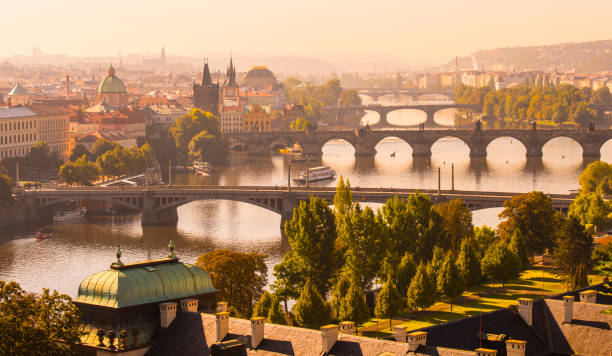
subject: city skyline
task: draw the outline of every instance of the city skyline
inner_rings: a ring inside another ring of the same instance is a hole
[[[612,30],[607,26],[606,15],[612,11],[612,3],[605,1],[582,3],[567,1],[532,3],[522,0],[500,6],[479,0],[466,3],[445,2],[408,4],[391,1],[377,3],[375,8],[369,4],[340,1],[329,3],[317,0],[306,4],[272,0],[264,4],[239,1],[231,3],[196,3],[184,0],[177,0],[170,6],[162,1],[136,2],[121,2],[114,0],[103,3],[78,2],[74,0],[50,3],[38,0],[5,3],[4,14],[13,14],[1,22],[0,29],[3,33],[19,33],[19,36],[6,36],[0,57],[9,57],[16,54],[30,54],[34,46],[47,54],[64,54],[74,56],[115,56],[119,53],[155,53],[164,44],[168,54],[194,56],[215,52],[256,53],[275,55],[308,56],[322,58],[356,56],[390,56],[411,65],[440,64],[457,55],[464,55],[482,49],[602,40],[612,38]]]

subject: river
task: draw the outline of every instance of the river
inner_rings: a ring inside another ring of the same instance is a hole
[[[79,282],[90,274],[107,269],[115,259],[115,248],[119,243],[123,252],[122,261],[129,262],[166,257],[168,241],[174,240],[178,257],[184,262],[193,263],[200,254],[213,249],[224,248],[242,251],[255,251],[266,254],[270,281],[273,265],[280,261],[284,253],[279,230],[280,217],[272,212],[249,204],[229,201],[197,201],[178,208],[179,221],[176,227],[141,227],[139,215],[97,217],[88,216],[82,221],[44,226],[57,232],[54,238],[42,241],[34,240],[33,234],[41,225],[20,226],[0,232],[0,279],[18,281],[27,291],[38,292],[44,287],[57,290],[73,297],[77,294]],[[525,192],[537,189],[549,193],[565,193],[578,187],[578,176],[587,162],[583,162],[581,148],[577,143],[567,138],[554,139],[544,146],[542,160],[526,160],[524,146],[510,138],[501,138],[490,144],[487,159],[470,160],[468,147],[460,140],[449,138],[441,139],[432,148],[433,157],[429,160],[413,160],[409,145],[398,139],[390,138],[378,143],[376,157],[368,159],[354,159],[352,145],[342,141],[330,141],[323,148],[322,164],[330,166],[349,180],[353,186],[418,188],[424,190],[437,189],[437,168],[441,168],[443,189],[450,188],[451,163],[455,168],[455,189],[467,190]],[[175,173],[174,184],[263,185],[286,185],[288,162],[287,157],[276,154],[266,158],[250,159],[243,155],[233,156],[230,164],[218,168],[209,178],[183,173]],[[474,211],[474,224],[495,226],[498,222],[497,216],[501,208]],[[410,124],[424,120],[423,116],[400,113],[402,123]],[[602,160],[612,161],[612,143],[607,143],[602,149]],[[292,172],[304,169],[302,165],[293,163]],[[330,181],[316,184],[334,186],[335,182]]]

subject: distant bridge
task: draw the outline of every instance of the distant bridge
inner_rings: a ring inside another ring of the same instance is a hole
[[[285,222],[291,219],[295,207],[302,201],[307,201],[312,194],[332,203],[335,192],[334,187],[295,187],[251,186],[151,186],[147,187],[113,188],[105,187],[66,188],[51,190],[25,191],[19,192],[19,200],[33,210],[50,208],[63,202],[78,200],[96,200],[109,202],[142,213],[142,225],[151,225],[176,222],[178,218],[177,207],[197,200],[228,200],[248,203],[281,214],[281,232]],[[446,190],[441,191],[421,190],[421,192],[430,196],[435,203],[458,198],[462,199],[470,209],[475,210],[502,206],[504,201],[519,193]],[[395,196],[405,198],[419,190],[411,189],[398,189],[389,187],[365,188],[353,187],[353,197],[355,201],[371,203],[383,203]],[[567,210],[574,198],[572,194],[550,194],[554,209]]]
[[[360,88],[346,88],[356,90],[359,94],[371,97],[373,101],[378,101],[379,97],[389,95],[393,95],[394,97],[398,97],[401,95],[410,96],[414,98],[425,95],[444,95],[451,101],[454,97],[454,90],[437,90],[431,89],[409,88],[368,88],[362,87]]]
[[[543,153],[542,148],[549,141],[558,137],[567,137],[576,141],[582,148],[584,158],[599,159],[601,146],[612,138],[612,130],[544,130],[540,129],[522,130],[512,129],[490,130],[483,130],[479,124],[473,129],[412,130],[408,129],[398,130],[370,130],[366,129],[352,130],[319,130],[311,132],[278,132],[236,133],[228,135],[243,144],[248,152],[253,155],[268,155],[271,149],[276,145],[294,142],[301,146],[305,155],[313,157],[321,157],[323,146],[329,141],[335,139],[343,139],[353,146],[357,157],[373,157],[376,153],[376,145],[382,140],[388,137],[396,137],[408,143],[412,148],[414,157],[431,157],[431,148],[439,140],[446,137],[456,138],[464,142],[470,149],[470,158],[487,157],[487,146],[497,138],[510,137],[523,144],[526,149],[526,156],[532,158],[542,157]]]

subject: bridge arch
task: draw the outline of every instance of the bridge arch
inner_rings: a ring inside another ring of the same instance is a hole
[[[56,206],[61,203],[74,201],[87,200],[102,201],[111,203],[116,204],[129,209],[137,211],[141,210],[142,206],[142,197],[121,198],[117,198],[100,196],[90,197],[83,199],[76,199],[72,197],[51,198],[45,199],[38,205],[43,208]]]
[[[365,114],[362,118],[361,121],[362,125],[364,125],[369,124],[370,126],[375,125],[382,124],[381,121],[382,118],[380,113],[378,111],[369,109],[365,109]]]
[[[560,133],[558,134],[554,134],[546,138],[546,140],[542,142],[542,148],[543,148],[552,141],[561,138],[566,138],[571,140],[580,146],[581,149],[584,153],[585,149],[583,142],[577,137],[573,135],[566,133]]]
[[[492,138],[487,142],[485,144],[485,150],[487,150],[488,151],[492,143],[493,143],[498,140],[509,139],[513,140],[511,142],[513,145],[515,140],[516,141],[522,145],[525,150],[527,150],[527,145],[522,139],[515,135],[509,134],[506,134],[498,136]]]
[[[428,119],[428,115],[426,111],[422,109],[417,107],[413,108],[409,107],[399,107],[397,108],[389,109],[387,113],[387,121],[390,125],[399,126],[415,126],[421,123],[425,123]],[[408,119],[412,122],[403,122]],[[398,123],[398,119],[399,120],[403,121]]]
[[[472,155],[474,150],[473,145],[469,140],[467,140],[459,135],[455,135],[451,133],[446,134],[448,135],[438,137],[433,141],[431,145],[431,150],[437,144],[445,144],[444,140],[445,141],[450,138],[453,139],[461,141],[467,148],[468,150],[468,156]]]
[[[170,209],[175,209],[186,204],[197,201],[218,200],[223,200],[240,202],[254,205],[279,214],[282,214],[282,199],[278,198],[269,198],[265,197],[257,198],[247,198],[235,196],[204,196],[192,195],[155,208],[155,211],[160,211]]]

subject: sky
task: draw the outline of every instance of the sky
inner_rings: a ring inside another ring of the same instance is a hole
[[[158,53],[163,44],[169,55],[201,56],[210,53],[228,52],[267,55],[295,55],[319,58],[348,55],[357,58],[370,54],[384,55],[415,64],[437,64],[451,60],[456,55],[466,55],[479,49],[612,39],[612,27],[609,20],[612,9],[612,0],[485,0],[378,0],[374,1],[354,0],[261,0],[257,1],[239,0],[165,0],[3,0],[0,15],[0,57],[31,53],[34,46],[46,54],[65,54],[73,56],[115,56],[119,53]]]

